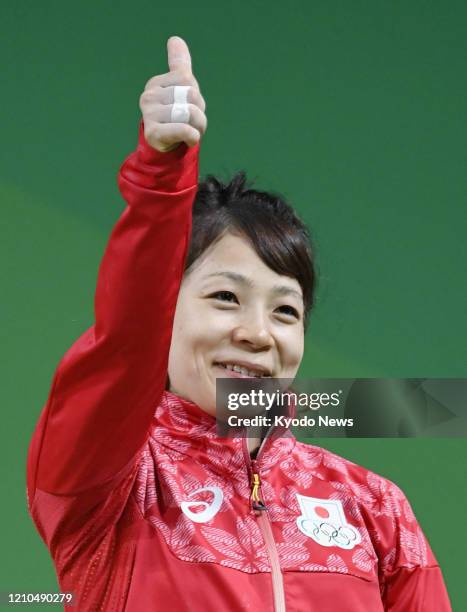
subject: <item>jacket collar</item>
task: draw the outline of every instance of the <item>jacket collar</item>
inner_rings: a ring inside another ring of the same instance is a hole
[[[158,407],[155,414],[155,428],[153,436],[157,441],[173,451],[190,456],[196,461],[210,464],[211,467],[221,467],[233,477],[239,470],[244,478],[245,469],[250,471],[252,462],[248,452],[245,439],[240,437],[218,437],[215,417],[204,412],[197,404],[166,390]],[[269,430],[258,452],[256,463],[261,472],[265,475],[276,465],[288,457],[296,444],[296,440],[292,433],[284,428],[276,427]]]

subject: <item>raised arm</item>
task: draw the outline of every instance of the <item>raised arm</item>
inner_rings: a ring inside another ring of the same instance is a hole
[[[191,230],[191,210],[197,188],[199,141],[206,128],[205,104],[191,70],[190,54],[183,40],[173,36],[167,43],[170,72],[150,79],[140,99],[143,120],[141,124],[137,150],[128,157],[120,169],[118,184],[127,206],[112,232],[99,270],[95,299],[95,324],[76,341],[63,357],[55,373],[49,397],[33,436],[28,455],[28,498],[31,507],[37,490],[63,495],[77,494],[111,481],[118,474],[127,472],[146,439],[155,408],[164,390],[174,314]],[[186,91],[188,106],[174,108],[175,86],[190,86]],[[179,114],[189,110],[189,118]]]

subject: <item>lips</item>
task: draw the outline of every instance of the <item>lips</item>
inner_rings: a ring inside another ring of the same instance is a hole
[[[271,371],[264,366],[244,361],[220,361],[214,363],[214,365],[225,370],[227,376],[256,378],[271,377]]]

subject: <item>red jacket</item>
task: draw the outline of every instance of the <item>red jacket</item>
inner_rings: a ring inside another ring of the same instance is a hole
[[[191,228],[191,209],[197,188],[199,147],[188,149],[184,144],[164,155],[147,146],[140,128],[139,146],[120,168],[119,187],[128,205],[114,228],[99,270],[95,302],[95,325],[86,331],[64,355],[55,373],[50,395],[33,437],[28,455],[28,499],[31,515],[52,556],[62,591],[73,591],[77,605],[69,610],[149,612],[170,610],[192,612],[280,611],[295,612],[446,612],[451,610],[439,567],[403,493],[393,483],[323,449],[297,442],[292,435],[266,438],[255,461],[250,459],[244,439],[218,439],[214,419],[194,404],[164,390],[173,319]]]

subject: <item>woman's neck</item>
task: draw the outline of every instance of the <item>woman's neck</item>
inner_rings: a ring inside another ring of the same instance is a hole
[[[256,457],[256,454],[261,444],[261,438],[257,437],[247,437],[247,447],[251,457],[254,458]]]

